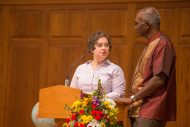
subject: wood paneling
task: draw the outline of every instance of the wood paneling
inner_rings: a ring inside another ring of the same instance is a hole
[[[129,3],[134,2],[139,3],[154,2],[166,2],[164,1],[174,2],[183,1],[181,2],[186,1],[190,1],[188,0],[158,0],[160,1],[154,0],[90,0],[92,1],[86,0],[77,0],[79,1],[73,0],[63,0],[65,1],[61,0],[32,0],[34,1],[28,0],[16,0],[18,1],[12,0],[1,0],[0,3],[1,4],[13,4],[17,5],[22,4],[79,4],[84,3],[82,4],[87,4],[92,3],[90,4],[98,3],[102,4],[109,3],[119,3],[117,2],[122,3],[126,2]]]
[[[178,100],[177,107],[178,114],[177,119],[178,119],[177,123],[177,127],[186,126],[190,126],[190,121],[186,118],[190,118],[190,109],[187,107],[190,107],[190,89],[189,84],[190,86],[189,76],[190,70],[189,66],[190,62],[190,24],[188,23],[190,20],[190,8],[182,8],[180,12],[181,17],[180,18],[180,35],[178,45],[178,58],[177,56],[178,62],[178,66],[177,70],[178,74],[177,77],[178,81],[178,85],[177,87],[178,91],[177,102]]]
[[[178,114],[177,119],[178,117],[177,127],[181,127],[182,126],[186,127],[190,126],[190,121],[186,118],[190,118],[190,93],[190,86],[189,79],[190,67],[189,69],[190,61],[190,45],[188,44],[182,44],[178,45],[180,46],[179,50],[180,54],[177,58],[179,62],[178,68],[179,70],[178,72],[181,74],[178,74],[178,80],[179,78],[177,89],[178,89],[177,94],[178,94],[177,98],[178,104],[177,106],[178,110]],[[190,43],[190,40],[189,41]]]
[[[173,29],[175,26],[175,21],[172,19],[175,19],[174,14],[174,9],[176,8],[160,8],[162,9],[158,9],[159,13],[160,13],[161,21],[161,28],[160,28],[162,32],[166,34],[167,36],[171,38],[173,34],[174,30]],[[169,17],[173,17],[174,18],[169,18]]]
[[[18,126],[16,127],[26,126],[30,127],[32,126],[31,117],[31,111],[33,106],[38,99],[39,88],[40,68],[41,54],[40,56],[41,49],[40,45],[35,45],[15,44],[11,44],[9,48],[9,69],[8,76],[7,93],[6,120],[5,118],[6,122],[5,126],[7,127]],[[10,42],[13,43],[15,42]]]
[[[99,30],[107,32],[110,36],[115,37],[126,37],[127,21],[127,10],[93,10],[91,14],[90,28],[90,32],[98,31]],[[115,27],[116,26],[118,27]]]
[[[71,67],[82,55],[86,49],[87,39],[92,32],[99,30],[107,32],[112,38],[113,47],[109,59],[120,66],[124,70],[127,81],[127,95],[130,89],[130,82],[137,62],[144,47],[145,40],[137,35],[134,29],[134,20],[137,10],[146,6],[155,6],[160,13],[161,19],[161,30],[169,36],[174,44],[177,54],[177,95],[178,93],[177,104],[178,108],[177,113],[177,122],[170,122],[166,127],[186,127],[190,126],[189,118],[190,118],[189,104],[190,88],[188,87],[190,83],[188,79],[189,70],[188,66],[190,62],[190,54],[189,50],[190,44],[190,1],[183,2],[183,1],[174,2],[174,0],[144,0],[142,1],[138,0],[134,1],[124,0],[113,0],[109,1],[105,0],[93,0],[89,2],[84,0],[74,1],[61,1],[55,0],[54,2],[50,0],[45,5],[43,0],[34,1],[28,0],[23,1],[21,0],[16,2],[12,0],[3,0],[0,2],[13,4],[0,5],[0,69],[3,68],[0,74],[0,102],[0,126],[5,127],[33,127],[30,114],[33,106],[38,100],[38,93],[40,88],[60,84],[64,84],[65,79]],[[91,55],[87,55],[79,64],[91,59]],[[71,78],[78,64],[71,71]],[[28,6],[26,3],[30,3]]]
[[[10,36],[13,37],[40,37],[42,36],[42,32],[43,28],[42,21],[43,18],[42,17],[43,13],[41,11],[31,10],[24,10],[14,9],[16,10],[11,10],[10,21]]]
[[[1,40],[0,42],[0,70],[3,70],[1,71],[0,72],[0,87],[1,85],[0,90],[0,121],[2,121],[3,121],[4,107],[5,101],[5,97],[4,99],[5,95],[5,91],[4,82],[3,84],[4,78],[3,80],[4,76],[3,73],[4,75],[3,66],[3,47],[1,43]],[[0,124],[1,127],[3,125],[2,122]]]
[[[50,21],[50,35],[51,37],[55,37],[72,38],[83,37],[85,31],[86,25],[86,16],[84,11],[80,10],[52,10],[50,13],[49,19]]]
[[[0,122],[1,120],[0,125],[0,127],[3,126],[3,121],[2,123],[4,116],[3,118],[4,112],[5,97],[4,99],[5,95],[5,91],[3,90],[5,90],[4,77],[4,73],[3,69],[4,71],[3,67],[4,68],[3,64],[4,66],[3,59],[4,58],[3,55],[4,57],[3,50],[4,52],[3,48],[4,50],[3,39],[3,10],[1,6],[0,7],[0,71],[1,69],[0,74]]]
[[[113,63],[120,64],[121,67],[123,64],[123,68],[125,66],[123,60],[123,59],[125,52],[126,49],[121,45],[117,45],[113,44],[113,48],[111,49],[109,59],[111,59]]]
[[[184,38],[189,39],[190,39],[190,22],[189,24],[190,20],[190,8],[185,8],[181,10],[181,19],[180,17],[181,21],[180,34],[181,39],[186,39]]]
[[[51,45],[49,51],[48,72],[48,83],[49,85],[58,84],[63,84],[64,86],[65,81],[65,77],[68,75],[72,65],[75,64],[82,55],[84,50],[85,50],[85,47],[81,45]],[[82,63],[86,61],[85,57],[83,57],[85,58],[78,62],[76,67],[75,65],[74,67],[71,71],[70,80],[72,79],[72,76],[77,66]]]
[[[0,7],[0,44],[2,42],[3,30],[3,11],[1,5]]]

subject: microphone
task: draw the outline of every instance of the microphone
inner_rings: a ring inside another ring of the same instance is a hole
[[[66,86],[70,86],[70,75],[74,67],[87,55],[91,53],[91,52],[87,50],[88,51],[85,51],[79,59],[75,62],[74,62],[69,70],[67,77],[66,75],[65,84]]]

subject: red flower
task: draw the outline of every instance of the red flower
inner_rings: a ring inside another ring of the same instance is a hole
[[[92,104],[92,108],[95,109],[96,107],[96,105],[94,104]]]
[[[69,123],[71,119],[70,118],[66,118],[66,122]]]
[[[74,125],[74,127],[78,127],[79,125],[79,123],[77,121]]]
[[[77,116],[76,118],[76,114],[72,114],[72,115],[71,119],[74,120],[76,120]]]
[[[94,117],[96,114],[96,110],[92,110],[91,113]]]
[[[102,111],[97,110],[96,113],[97,115],[101,116],[102,115]]]
[[[97,115],[96,117],[95,115],[95,118],[98,122],[101,118],[101,117]]]
[[[74,125],[74,127],[84,127],[86,126],[82,123],[76,122]]]
[[[85,125],[81,123],[80,126],[81,127],[85,127]]]
[[[84,110],[80,110],[79,113],[80,114],[84,114]]]

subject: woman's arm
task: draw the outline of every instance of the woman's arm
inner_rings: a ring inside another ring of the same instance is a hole
[[[124,75],[124,73],[121,68],[117,66],[117,67],[114,72],[112,78],[112,85],[111,83],[112,87],[112,92],[111,92],[107,94],[106,93],[106,97],[108,97],[114,99],[122,97],[125,95],[126,81]]]

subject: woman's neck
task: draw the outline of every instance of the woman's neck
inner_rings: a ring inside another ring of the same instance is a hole
[[[91,63],[94,70],[98,68],[98,67],[104,63],[104,61],[101,61],[93,60],[92,63]]]

